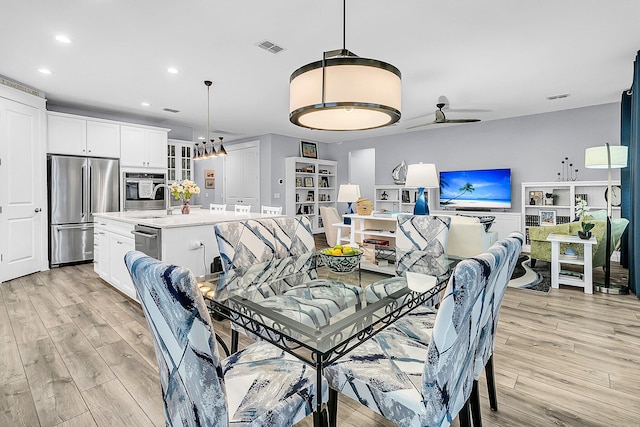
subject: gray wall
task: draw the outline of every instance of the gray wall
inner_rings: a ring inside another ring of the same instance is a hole
[[[562,166],[561,161],[567,156],[578,170],[578,180],[607,180],[607,173],[602,170],[584,168],[584,152],[587,147],[608,143],[619,146],[620,120],[620,108],[618,102],[602,105],[535,115],[470,124],[439,127],[433,125],[427,130],[328,145],[327,157],[339,161],[339,182],[346,183],[348,167],[348,154],[350,150],[372,147],[376,149],[376,185],[393,184],[391,170],[404,159],[408,164],[420,162],[435,163],[438,170],[454,170],[500,168],[512,168],[512,212],[521,212],[521,183],[532,181],[556,181]],[[619,180],[619,171],[614,171],[613,178]]]

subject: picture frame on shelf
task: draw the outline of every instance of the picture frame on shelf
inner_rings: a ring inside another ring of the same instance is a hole
[[[312,187],[314,186],[313,177],[305,177],[304,180],[304,187]]]
[[[306,201],[314,201],[314,192],[312,191],[308,191],[308,192],[307,196]]]
[[[529,205],[542,205],[543,203],[543,191],[529,191]]]
[[[313,142],[303,141],[301,139],[300,144],[300,153],[301,157],[306,158],[318,159],[317,150],[317,144]]]
[[[556,211],[554,210],[541,210],[540,213],[540,225],[543,226],[551,226],[556,225]]]
[[[329,186],[329,182],[328,177],[324,176],[321,176],[319,179],[319,187],[328,188]]]
[[[296,177],[296,187],[303,187],[303,184],[302,177]]]

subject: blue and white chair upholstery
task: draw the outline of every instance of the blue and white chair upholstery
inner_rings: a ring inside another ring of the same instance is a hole
[[[307,217],[278,217],[265,219],[218,223],[213,226],[218,243],[224,273],[220,276],[217,292],[238,292],[253,300],[261,300],[261,304],[275,309],[283,315],[303,323],[311,327],[318,327],[327,323],[330,317],[347,308],[360,303],[360,287],[336,281],[318,279],[315,263],[315,243],[310,221]],[[237,332],[232,337],[232,351],[237,348]],[[242,327],[232,324],[234,331],[246,332]],[[253,338],[257,338],[254,334],[246,333]]]
[[[486,284],[495,266],[482,260],[471,259],[461,261],[455,268],[446,289],[436,317],[433,332],[428,346],[399,333],[383,331],[325,369],[325,375],[331,388],[352,398],[401,426],[448,426],[460,412],[460,426],[469,426],[468,400],[471,394],[473,381],[473,362],[477,346]],[[337,403],[335,393],[330,394],[330,408]]]
[[[163,395],[166,425],[171,426],[234,426],[265,425],[290,426],[313,412],[318,396],[315,371],[304,363],[267,343],[259,342],[220,361],[214,337],[214,330],[207,310],[194,278],[189,270],[160,262],[139,252],[131,251],[124,257],[153,337]],[[322,383],[322,401],[326,402],[328,395],[326,382]]]
[[[513,232],[505,239],[499,240],[490,248],[490,252],[495,253],[500,247],[504,255],[503,266],[495,280],[493,290],[485,305],[487,309],[483,316],[482,327],[474,367],[474,391],[471,402],[474,427],[481,427],[480,402],[477,382],[486,366],[486,377],[490,404],[490,408],[495,411],[498,409],[493,360],[493,354],[499,317],[499,310],[509,281],[517,263],[524,239],[523,233]]]
[[[369,285],[365,291],[366,302],[372,303],[397,291],[407,286],[406,277],[406,271],[441,277],[449,273],[449,261],[445,251],[451,218],[434,216],[399,214],[397,218],[396,239],[396,273],[398,277],[394,277],[382,280]],[[429,305],[437,304],[439,300],[435,299]]]

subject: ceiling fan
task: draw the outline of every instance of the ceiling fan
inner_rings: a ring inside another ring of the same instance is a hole
[[[462,123],[479,122],[481,119],[447,119],[442,109],[446,104],[442,102],[436,104],[437,108],[438,108],[435,112],[435,120],[431,122],[421,124],[409,127],[406,129],[411,129],[424,126],[433,124],[454,123]]]

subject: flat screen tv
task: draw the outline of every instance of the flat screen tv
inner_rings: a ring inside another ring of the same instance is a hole
[[[511,169],[503,169],[470,170],[458,171],[441,171],[439,175],[440,181],[440,193],[439,198],[440,208],[467,210],[477,210],[506,209],[511,207]]]

